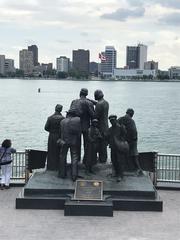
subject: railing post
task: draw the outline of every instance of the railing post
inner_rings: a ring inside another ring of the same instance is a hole
[[[29,178],[29,174],[28,163],[29,151],[27,148],[25,151],[25,182],[26,184]]]
[[[157,166],[158,156],[158,152],[154,152],[154,169],[155,167],[154,172],[153,182],[154,186],[157,186]]]

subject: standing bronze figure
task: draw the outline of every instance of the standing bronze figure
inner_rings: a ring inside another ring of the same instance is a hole
[[[109,103],[104,99],[104,95],[102,91],[100,90],[96,90],[94,93],[95,100],[97,100],[97,103],[95,107],[95,118],[98,119],[99,125],[99,129],[102,136],[99,147],[99,162],[101,163],[105,163],[107,160],[107,142],[106,137],[108,130],[108,119]]]
[[[98,121],[97,119],[93,119],[90,127],[88,131],[88,139],[85,151],[83,162],[85,165],[87,174],[88,173],[93,173],[92,168],[97,162],[97,154],[99,146],[100,141],[102,137],[100,132],[98,128]]]
[[[127,153],[129,149],[128,144],[125,139],[126,135],[126,130],[124,125],[119,125],[117,121],[117,116],[115,115],[110,115],[109,118],[110,122],[112,126],[109,129],[108,134],[108,138],[109,146],[111,150],[111,159],[113,167],[115,174],[114,178],[115,177],[117,178],[117,182],[122,181],[125,168]]]
[[[57,141],[60,137],[61,132],[60,131],[60,126],[61,122],[64,118],[61,113],[63,106],[59,104],[57,104],[55,108],[55,112],[53,115],[49,116],[45,125],[45,130],[49,132],[48,142],[48,146],[47,163],[47,170],[56,170],[58,169],[59,161],[59,157],[60,149],[57,145]]]
[[[60,156],[59,167],[59,177],[64,178],[66,177],[67,171],[66,167],[67,163],[67,154],[69,149],[70,149],[71,159],[71,176],[73,181],[77,181],[76,180],[78,176],[78,169],[79,149],[79,138],[81,134],[81,127],[80,118],[76,116],[76,109],[70,109],[67,113],[67,114],[66,118],[62,120],[61,125],[61,137],[58,141],[58,144],[62,145],[61,146]]]
[[[134,120],[132,119],[134,114],[134,110],[132,108],[128,108],[130,109],[127,109],[125,116],[119,118],[118,121],[119,123],[124,125],[126,128],[127,132],[126,139],[129,145],[129,156],[128,160],[129,170],[137,170],[137,174],[141,176],[142,172],[139,162],[138,157],[138,151],[137,147],[138,135],[136,125]]]
[[[88,94],[88,89],[84,88],[83,87],[80,91],[80,98],[78,99],[73,100],[70,106],[70,108],[76,109],[76,115],[80,117],[81,122],[81,126],[83,138],[83,144],[84,152],[85,152],[88,136],[88,128],[89,130],[91,120],[94,118],[94,106],[92,102],[88,99],[86,97]],[[81,138],[80,140],[80,147],[81,145]]]

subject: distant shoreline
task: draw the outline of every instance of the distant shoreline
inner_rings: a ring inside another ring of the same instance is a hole
[[[110,79],[65,79],[49,78],[28,78],[18,77],[16,78],[0,78],[0,80],[10,80],[14,79],[18,80],[16,79],[23,80],[49,80],[66,81],[93,81],[110,82],[180,82],[180,80],[178,79],[168,79],[162,80],[156,79],[152,80],[148,79],[134,79],[136,80],[128,79],[124,80],[126,79],[121,80],[123,79],[116,80]]]

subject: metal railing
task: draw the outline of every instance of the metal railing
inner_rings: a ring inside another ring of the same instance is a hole
[[[163,154],[159,153],[157,157],[156,177],[157,184],[159,182],[179,183],[180,183],[180,154]]]
[[[19,151],[11,155],[13,161],[12,164],[11,182],[12,183],[25,183],[27,178],[27,174],[26,161],[26,152],[22,151],[24,152]]]
[[[156,186],[159,182],[176,183],[180,183],[180,154],[165,154],[159,153],[157,154],[156,163],[156,170],[154,174],[154,182]],[[27,169],[27,160],[28,162],[27,155],[27,151],[23,152],[17,152],[14,154],[12,154],[13,161],[12,166],[12,173],[11,182],[14,183],[26,183],[29,177],[29,173]]]

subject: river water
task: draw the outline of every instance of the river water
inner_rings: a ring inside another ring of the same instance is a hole
[[[138,146],[139,151],[157,151],[161,153],[169,153],[180,154],[180,122],[179,118],[180,114],[180,82],[129,82],[95,81],[75,81],[53,80],[34,80],[12,79],[0,79],[0,142],[6,138],[12,139],[13,145],[18,151],[22,151],[27,148],[46,150],[48,134],[44,129],[44,127],[47,117],[53,113],[55,105],[58,103],[63,105],[63,115],[67,111],[72,100],[78,98],[80,89],[83,87],[89,88],[89,98],[93,98],[94,91],[97,89],[102,89],[104,93],[104,98],[110,103],[110,114],[117,114],[118,117],[124,115],[127,108],[132,107],[135,111],[134,119],[137,126],[139,139]],[[38,88],[42,91],[38,94]]]

